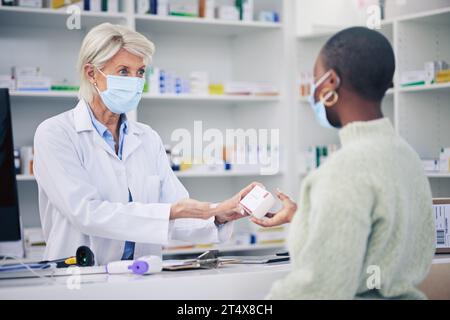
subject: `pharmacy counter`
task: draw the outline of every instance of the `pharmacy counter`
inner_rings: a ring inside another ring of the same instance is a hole
[[[79,289],[77,289],[77,279],[73,276],[60,276],[44,279],[36,278],[0,280],[0,300],[5,299],[173,299],[177,300],[196,299],[222,299],[226,300],[263,299],[275,281],[287,275],[291,266],[285,262],[280,264],[260,265],[230,265],[217,269],[208,270],[174,271],[145,276],[127,275],[109,275],[105,274],[81,275],[79,279]],[[450,299],[450,255],[437,255],[434,260],[429,274],[420,287],[430,299]]]
[[[177,300],[196,299],[263,299],[275,281],[287,275],[290,268],[289,264],[258,265],[230,265],[211,270],[171,271],[163,272],[159,274],[142,276],[130,275],[109,275],[105,274],[89,275],[80,275],[79,288],[77,290],[77,279],[72,276],[61,276],[44,279],[36,278],[0,280],[0,300],[5,299],[173,299]]]

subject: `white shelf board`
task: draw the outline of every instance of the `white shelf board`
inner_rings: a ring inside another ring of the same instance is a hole
[[[444,91],[446,90],[450,92],[450,82],[448,83],[436,84],[424,85],[420,85],[407,87],[403,87],[399,88],[399,92],[412,92],[433,91]]]
[[[17,182],[18,181],[35,181],[35,177],[32,175],[23,175],[19,174],[21,175],[16,175]]]
[[[261,31],[276,30],[281,29],[282,25],[281,23],[264,22],[256,21],[242,22],[244,21],[229,21],[214,19],[209,19],[190,17],[162,16],[146,14],[141,14],[139,15],[135,15],[136,27],[137,31],[146,31],[158,33],[174,33],[178,34],[183,33],[188,33],[196,35],[200,34],[207,34],[231,36],[250,32]]]
[[[426,174],[428,178],[450,178],[450,172],[427,172]]]
[[[181,249],[163,249],[163,255],[168,255],[191,254],[200,254],[209,250],[218,250],[223,253],[229,252],[233,252],[259,250],[280,250],[285,248],[285,245],[281,244],[267,245],[257,244],[252,245],[217,245],[209,247],[201,247]]]
[[[272,175],[262,175],[259,171],[251,172],[234,172],[232,171],[228,172],[224,171],[216,172],[205,172],[203,173],[186,171],[182,172],[177,171],[175,173],[177,177],[182,178],[205,178],[240,177],[249,177],[272,176],[277,176],[282,174],[280,173]],[[35,177],[32,175],[16,175],[17,181],[35,181]]]
[[[202,96],[196,95],[182,94],[178,95],[174,94],[160,95],[152,95],[143,93],[143,100],[168,101],[180,101],[184,102],[189,101],[202,102],[200,101],[211,102],[227,102],[231,103],[250,102],[276,102],[280,101],[280,96],[262,96],[250,95],[246,96],[232,95],[208,95]],[[75,91],[14,91],[10,93],[11,97],[24,98],[30,97],[33,98],[77,98],[79,92]]]
[[[427,11],[409,15],[402,16],[395,19],[400,22],[411,22],[428,23],[440,25],[450,25],[450,7],[443,8],[429,11]]]
[[[343,26],[338,28],[319,31],[314,32],[307,34],[303,34],[297,35],[297,39],[300,40],[306,40],[304,41],[313,40],[323,40],[332,36],[342,30],[348,28],[345,26]],[[380,28],[381,30],[394,27],[393,26],[393,20],[382,20]],[[352,26],[347,26],[350,27]]]
[[[143,97],[144,100],[171,101],[192,101],[199,102],[203,101],[208,102],[233,102],[237,103],[242,102],[275,102],[280,101],[280,96],[260,96],[250,95],[246,96],[232,95],[204,95],[176,94],[152,95],[148,94],[144,94]]]
[[[77,98],[79,92],[75,91],[13,91],[9,93],[11,97],[26,98],[30,98],[28,97],[35,98]]]
[[[180,178],[206,178],[239,177],[250,177],[273,176],[277,176],[281,175],[281,173],[269,175],[262,175],[259,171],[251,172],[228,171],[208,172],[198,172],[182,171],[184,172],[177,171],[179,172],[175,172],[176,176]]]
[[[16,25],[23,25],[37,27],[61,27],[68,31],[73,31],[66,28],[66,21],[71,14],[66,13],[66,8],[60,9],[34,8],[0,6],[0,25],[7,25],[11,26]],[[114,22],[116,23],[125,22],[127,16],[123,13],[95,12],[90,12],[82,11],[81,16],[81,28],[89,28],[95,25],[105,22]]]

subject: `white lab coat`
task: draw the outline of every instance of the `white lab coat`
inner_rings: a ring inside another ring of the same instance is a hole
[[[45,238],[47,244],[44,259],[52,260],[74,255],[78,247],[82,245],[89,246],[94,253],[97,265],[122,259],[125,241],[136,241],[135,257],[147,255],[161,255],[162,247],[170,240],[178,240],[194,243],[215,243],[228,240],[232,231],[232,222],[217,229],[213,218],[208,220],[192,219],[181,219],[169,222],[170,204],[189,197],[188,193],[170,168],[166,153],[159,135],[148,126],[129,120],[128,131],[124,138],[122,161],[93,127],[88,110],[89,106],[82,99],[74,109],[51,118],[40,124],[35,135],[34,171],[39,189],[39,206],[41,221]],[[129,203],[128,189],[132,192],[133,202]]]

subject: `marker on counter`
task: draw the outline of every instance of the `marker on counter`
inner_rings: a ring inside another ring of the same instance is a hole
[[[128,273],[141,275],[157,273],[162,271],[162,261],[160,257],[156,256],[146,256],[133,260],[127,260],[111,262],[106,265],[106,272],[109,274],[124,274]]]

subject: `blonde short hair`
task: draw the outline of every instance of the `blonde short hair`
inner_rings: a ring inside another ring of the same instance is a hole
[[[78,70],[81,78],[80,83],[79,98],[91,102],[97,93],[94,87],[86,76],[84,68],[85,64],[91,64],[100,69],[114,56],[123,48],[132,54],[142,57],[146,65],[151,62],[152,57],[155,51],[155,47],[153,43],[141,34],[127,27],[120,25],[115,25],[108,23],[103,23],[93,28],[85,37],[80,50],[78,62]]]

